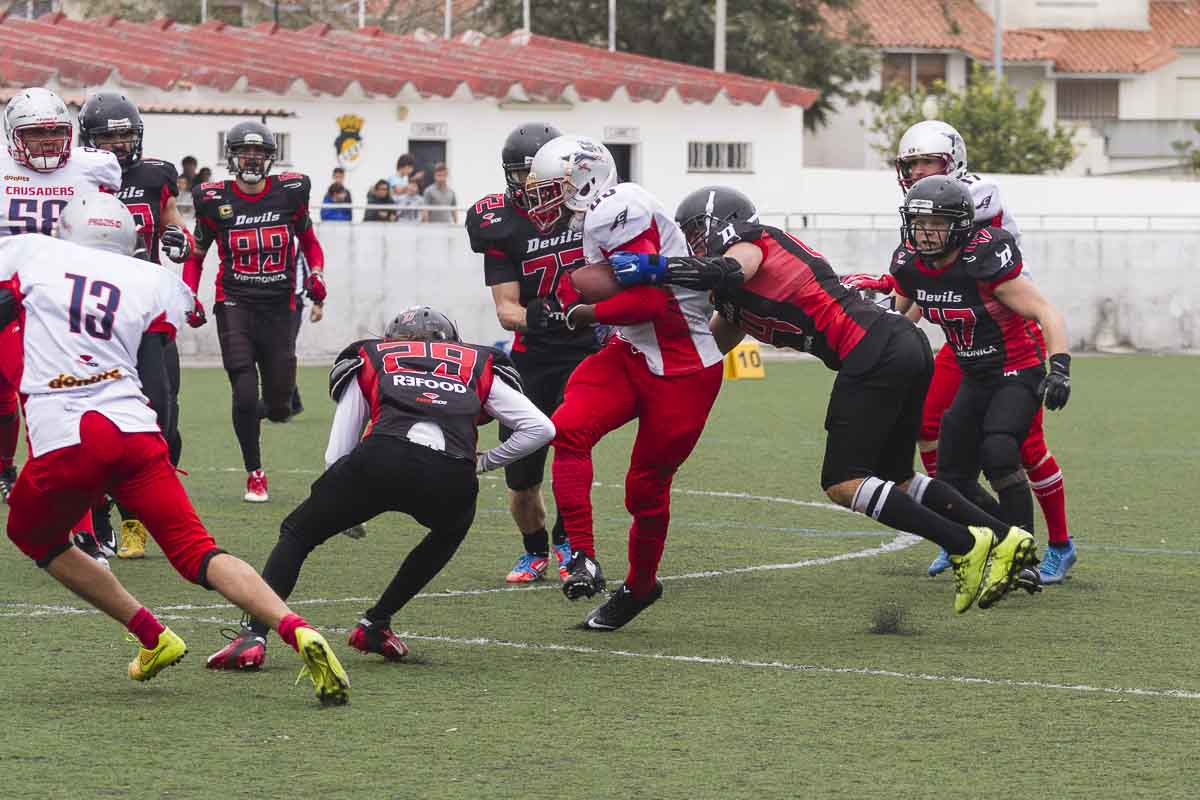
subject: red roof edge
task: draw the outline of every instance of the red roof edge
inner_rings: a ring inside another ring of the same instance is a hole
[[[324,37],[332,30],[332,26],[327,23],[313,23],[297,31],[297,33],[318,37]]]
[[[66,14],[61,11],[56,11],[41,16],[37,18],[39,22],[43,22],[52,25],[56,25],[66,19],[67,19]]]
[[[210,19],[193,27],[192,31],[197,31],[206,32],[204,31],[218,32],[223,30],[228,26],[222,21],[214,19]]]
[[[252,26],[251,30],[264,33],[271,35],[275,34],[280,28],[280,27],[276,22],[264,21],[264,22],[260,22]]]

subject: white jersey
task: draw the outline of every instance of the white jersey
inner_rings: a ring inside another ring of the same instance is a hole
[[[115,156],[110,152],[75,146],[66,164],[51,172],[39,172],[19,164],[6,152],[0,153],[0,237],[25,233],[53,234],[61,209],[75,196],[96,191],[119,192],[122,184],[122,170]]]
[[[980,227],[997,227],[1008,231],[1020,244],[1020,232],[1017,223],[1004,204],[997,184],[991,180],[975,174],[966,174],[960,180],[969,187],[975,207],[975,226]]]
[[[33,456],[80,443],[79,421],[87,411],[98,411],[125,432],[158,432],[157,416],[142,393],[136,366],[138,349],[145,332],[161,332],[172,338],[195,301],[186,285],[165,268],[140,260],[41,235],[29,234],[0,238],[0,279],[20,300],[23,319],[21,335],[24,364],[20,390],[27,398],[24,411]]]
[[[619,336],[642,354],[651,373],[658,375],[688,374],[721,361],[722,356],[710,331],[709,322],[713,310],[708,293],[675,286],[666,286],[662,289],[672,294],[671,318],[616,327]],[[584,255],[588,263],[599,262],[636,240],[649,238],[662,256],[688,256],[689,252],[683,232],[657,200],[638,184],[622,183],[607,190],[593,201],[584,219]]]

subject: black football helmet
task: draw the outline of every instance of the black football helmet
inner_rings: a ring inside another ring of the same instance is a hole
[[[902,218],[902,236],[923,256],[937,257],[965,246],[972,235],[975,210],[973,199],[967,186],[956,178],[942,175],[932,175],[917,181],[906,194],[904,204],[899,210]],[[928,224],[917,224],[932,218],[946,219],[949,223],[944,230]]]
[[[461,342],[456,324],[444,314],[428,306],[414,306],[404,310],[389,322],[384,332],[384,338],[389,339],[438,341]]]
[[[726,240],[720,233],[733,222],[757,222],[757,211],[752,201],[740,191],[728,186],[707,186],[692,192],[681,201],[675,212],[675,220],[682,230],[693,256],[718,255],[725,249]]]
[[[522,209],[529,209],[525,196],[525,179],[528,174],[533,157],[542,146],[549,141],[562,135],[558,128],[548,123],[538,122],[528,122],[514,129],[507,137],[501,151],[501,158],[506,184],[506,192],[515,204]]]
[[[88,148],[110,150],[116,156],[123,170],[128,170],[140,161],[142,154],[144,125],[138,107],[123,94],[112,92],[97,92],[87,98],[78,115],[80,144]],[[101,144],[98,137],[108,133],[128,134],[120,140]]]
[[[277,146],[274,135],[266,125],[258,121],[250,120],[235,124],[225,135],[225,154],[229,171],[246,183],[256,184],[269,174],[277,151]],[[245,151],[251,146],[263,149],[261,153],[251,153]]]

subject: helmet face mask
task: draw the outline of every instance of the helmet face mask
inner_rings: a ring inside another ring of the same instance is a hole
[[[961,182],[948,176],[930,176],[919,181],[910,189],[900,210],[902,221],[902,236],[922,257],[938,258],[954,252],[966,245],[974,229],[974,206],[969,192]]]
[[[927,120],[911,126],[901,138],[894,164],[897,174],[897,179],[903,191],[908,192],[917,181],[932,174],[940,174],[958,179],[967,174],[967,154],[963,138],[951,125],[938,120]],[[937,172],[924,172],[914,177],[911,169],[921,159],[935,159],[941,161],[941,170]]]
[[[563,209],[580,214],[586,213],[590,204],[602,193],[617,183],[616,167],[611,154],[603,145],[587,137],[567,135],[555,138],[540,148],[531,163],[525,189],[528,196],[530,218],[542,233],[550,233],[566,213]]]
[[[681,201],[675,213],[675,219],[685,236],[690,252],[695,256],[720,255],[735,238],[723,234],[735,222],[753,223],[758,221],[757,211],[752,201],[739,190],[726,186],[708,186],[692,192]]]
[[[57,95],[43,88],[31,88],[18,93],[9,102],[4,111],[4,130],[10,155],[18,163],[30,169],[41,172],[51,172],[65,165],[71,153],[73,126],[65,104]]]
[[[257,184],[266,178],[273,165],[277,147],[274,136],[265,124],[254,121],[249,121],[236,124],[226,136],[225,149],[228,170],[244,183]]]
[[[565,179],[552,179],[546,181],[528,183],[523,193],[529,218],[541,233],[551,233],[565,217],[565,195],[567,183]]]
[[[116,156],[123,170],[126,171],[135,166],[142,156],[144,128],[140,113],[135,104],[123,95],[112,92],[101,92],[89,96],[79,113],[80,142],[83,146],[110,151]]]

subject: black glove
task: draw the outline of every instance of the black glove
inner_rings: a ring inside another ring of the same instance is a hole
[[[1070,394],[1070,363],[1071,359],[1069,355],[1060,353],[1050,356],[1050,372],[1042,381],[1039,387],[1039,393],[1044,399],[1045,407],[1053,411],[1061,409],[1067,404]]]
[[[561,302],[554,295],[549,296],[532,298],[526,307],[526,327],[529,331],[538,332],[548,332],[566,329],[566,321]]]
[[[733,258],[724,256],[712,257],[692,257],[672,257],[668,259],[664,283],[698,290],[725,290],[737,288],[745,281],[740,262]]]
[[[192,241],[185,230],[177,224],[173,224],[165,226],[160,239],[160,243],[163,251],[172,262],[183,263],[190,255],[192,251]]]

